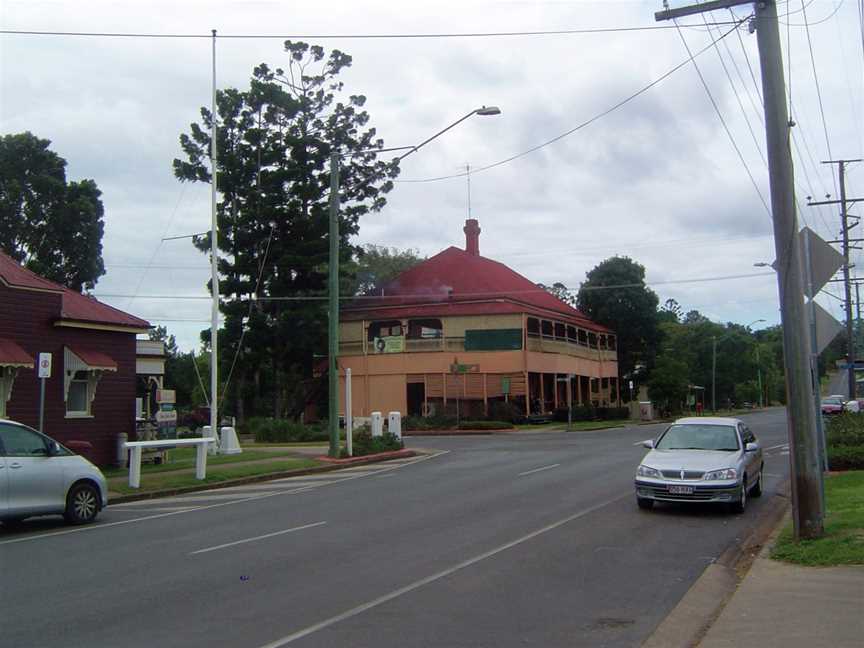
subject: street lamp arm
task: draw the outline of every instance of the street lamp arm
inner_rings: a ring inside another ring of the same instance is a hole
[[[405,153],[397,157],[394,162],[398,163],[409,155],[415,152],[427,144],[474,115],[479,114],[484,116],[500,114],[501,110],[496,107],[489,107],[483,106],[483,107],[473,110],[464,116],[412,148]]]

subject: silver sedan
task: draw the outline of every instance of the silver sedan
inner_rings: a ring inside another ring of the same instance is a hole
[[[734,512],[744,512],[749,495],[756,497],[762,494],[763,457],[761,448],[753,432],[739,419],[715,417],[679,418],[656,439],[643,442],[644,446],[651,449],[637,469],[635,484],[637,503],[641,509],[651,509],[656,501],[677,502],[725,502]]]
[[[0,420],[0,519],[7,525],[32,516],[62,514],[70,522],[77,524],[92,522],[107,503],[107,484],[100,470],[84,458],[75,454],[54,440],[22,424],[7,420]]]

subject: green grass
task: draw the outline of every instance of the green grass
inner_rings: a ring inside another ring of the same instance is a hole
[[[196,479],[193,472],[158,473],[149,475],[142,474],[141,488],[136,489],[128,487],[128,480],[125,476],[109,479],[109,490],[115,492],[123,494],[132,494],[223,482],[228,480],[291,470],[297,470],[322,465],[319,461],[313,459],[299,458],[295,458],[235,466],[211,466],[211,462],[208,458],[207,477],[203,480]]]
[[[771,558],[808,566],[823,566],[864,564],[864,471],[850,471],[829,476],[825,481],[826,500],[825,535],[820,539],[795,542],[791,524],[781,533],[771,553]]]
[[[177,448],[168,451],[168,462],[158,465],[150,463],[142,463],[142,475],[156,473],[175,471],[190,468],[194,468],[196,460],[196,448]],[[208,466],[215,466],[243,462],[277,458],[281,456],[294,456],[291,451],[280,452],[261,450],[252,450],[245,448],[242,453],[233,455],[224,455],[208,456],[207,462]],[[128,474],[128,469],[124,467],[104,468],[102,471],[106,478],[110,478]]]
[[[628,419],[620,420],[596,421],[574,421],[571,426],[571,431],[581,431],[619,427],[635,423],[635,422]],[[520,424],[515,426],[516,430],[541,431],[565,431],[567,427],[567,422],[560,422],[554,421],[541,424]]]

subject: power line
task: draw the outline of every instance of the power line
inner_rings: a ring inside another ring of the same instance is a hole
[[[648,25],[641,26],[525,31],[479,32],[411,33],[383,34],[230,34],[219,33],[215,38],[234,40],[328,40],[332,39],[359,40],[392,39],[420,39],[516,37],[619,33],[657,31],[672,29],[671,25]],[[213,39],[214,34],[180,33],[110,32],[51,31],[31,30],[8,30],[0,30],[0,34],[32,36],[74,37],[143,38],[166,39]],[[720,22],[716,25],[728,25],[733,23]]]
[[[638,97],[660,83],[685,66],[713,46],[713,42],[678,64],[640,89],[603,111],[565,132],[515,155],[491,164],[471,169],[473,175],[508,163],[541,149],[567,137],[604,117]],[[465,177],[467,173],[461,172],[455,174],[419,179],[404,179],[396,180],[397,183],[423,183],[440,181]],[[733,28],[723,34],[720,38],[725,38],[739,27],[743,20],[737,22]]]

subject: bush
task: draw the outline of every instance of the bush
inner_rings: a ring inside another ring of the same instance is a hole
[[[524,408],[520,407],[515,403],[511,401],[506,402],[502,401],[491,401],[489,403],[487,420],[496,421],[507,421],[514,423],[524,418]]]
[[[463,421],[458,425],[458,429],[463,430],[486,430],[509,429],[513,429],[513,423],[506,421],[481,420],[477,421]]]
[[[327,429],[318,425],[307,425],[283,419],[256,417],[248,420],[245,426],[246,433],[253,434],[256,442],[261,443],[316,442],[327,441],[329,437]]]
[[[829,469],[834,470],[851,470],[864,469],[864,413],[842,413],[828,421],[826,429],[827,450]]]
[[[439,430],[454,429],[456,426],[456,418],[442,415],[438,415],[430,417],[425,417],[409,416],[402,420],[402,425],[403,429],[408,430],[420,431],[425,430]]]
[[[353,456],[363,456],[385,452],[394,451],[403,449],[404,445],[400,438],[393,434],[388,432],[378,437],[373,437],[368,426],[364,426],[353,433]],[[343,450],[342,457],[347,456],[347,451]]]

